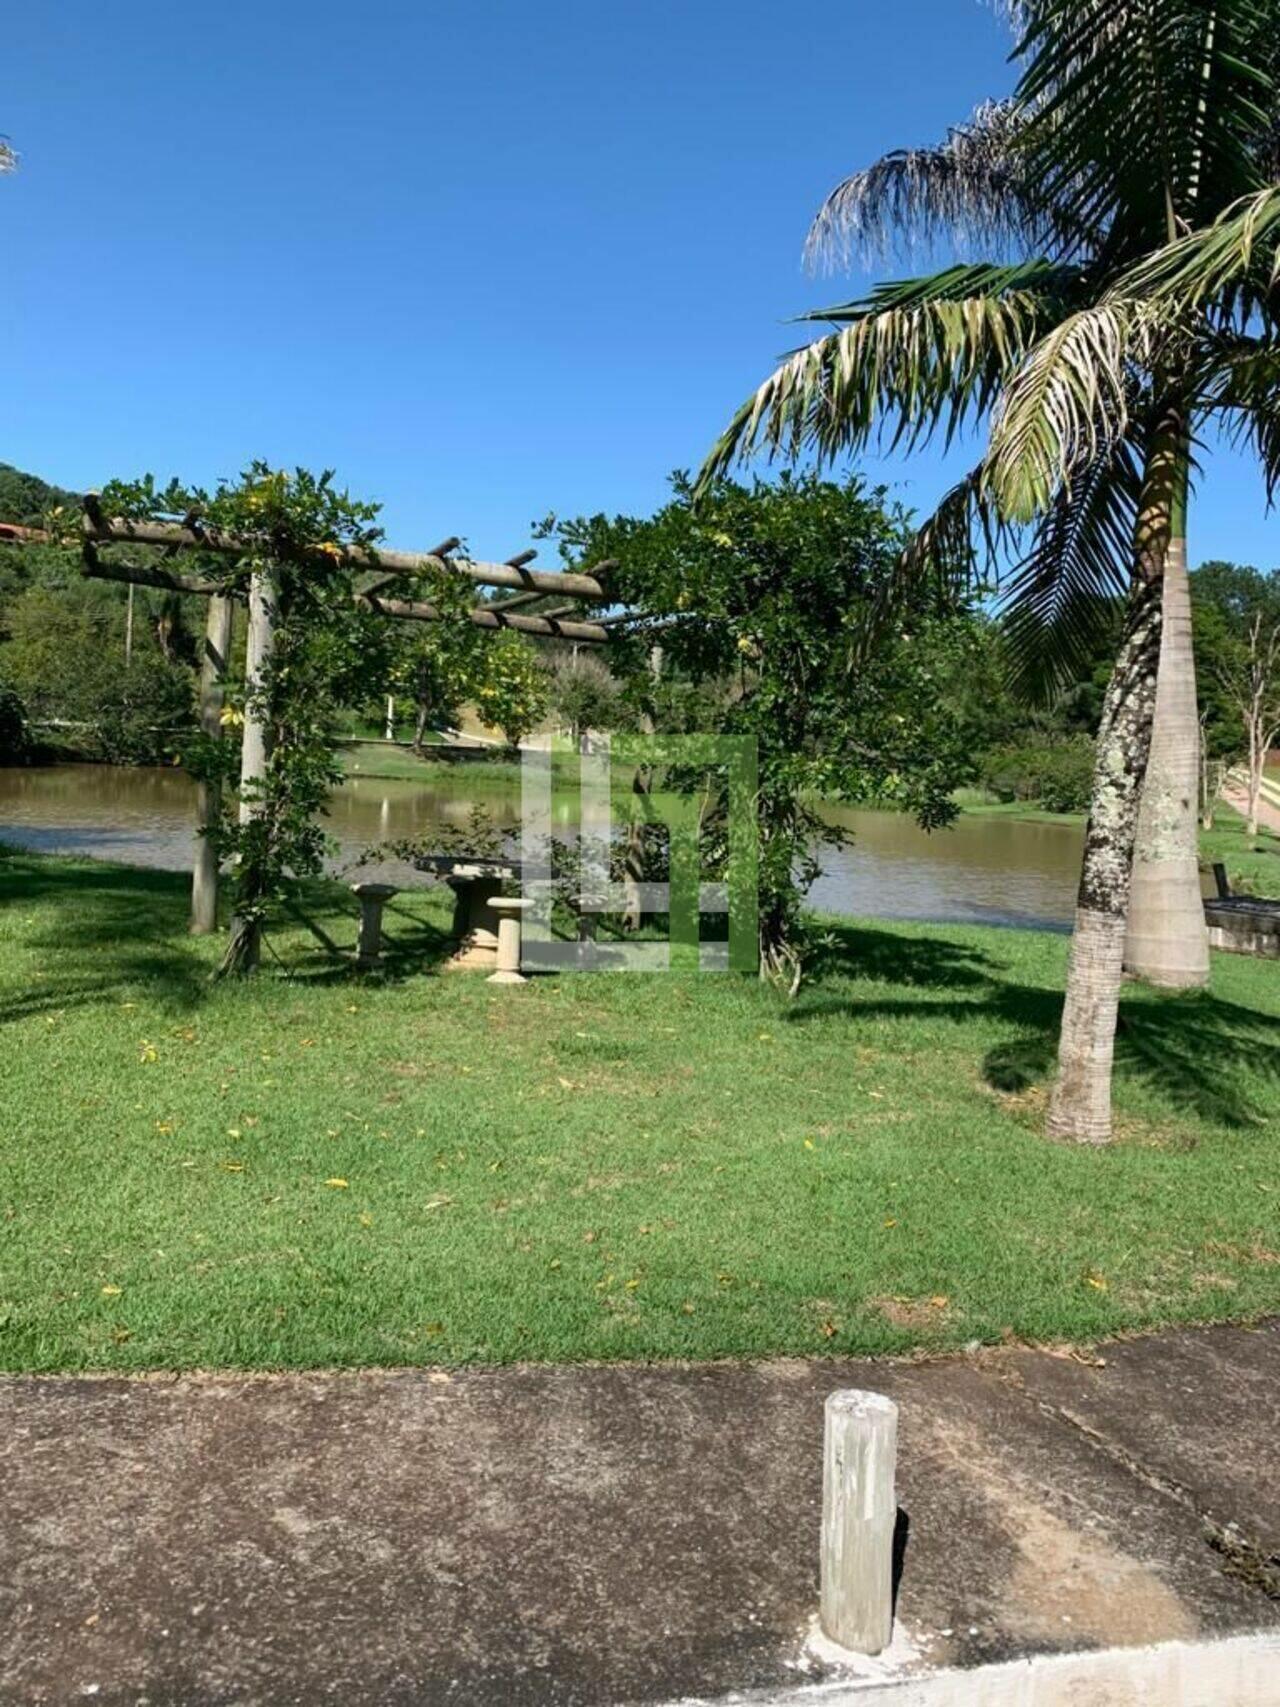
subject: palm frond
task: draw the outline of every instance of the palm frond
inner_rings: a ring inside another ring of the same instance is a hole
[[[869,314],[914,308],[928,303],[965,300],[980,297],[1002,297],[1018,292],[1034,292],[1050,311],[1060,316],[1084,296],[1089,278],[1085,269],[1046,258],[1035,258],[1008,264],[984,262],[957,264],[927,276],[880,282],[865,296],[845,304],[810,310],[795,317],[797,322],[825,321],[837,324],[865,319]]]
[[[16,152],[5,138],[0,137],[0,174],[16,170],[18,162],[18,156]]]
[[[1002,588],[1000,610],[1013,687],[1032,702],[1047,703],[1085,672],[1112,635],[1117,607],[1126,594],[1130,577],[1141,476],[1138,458],[1131,443],[1123,442],[1099,456],[1060,489],[1049,511],[1039,520],[1030,548]]]
[[[1262,337],[1228,334],[1206,341],[1197,403],[1223,420],[1229,439],[1238,446],[1250,446],[1258,458],[1266,486],[1268,503],[1274,502],[1280,476],[1280,333]]]
[[[1276,314],[1280,292],[1280,185],[1274,185],[1231,204],[1214,222],[1156,250],[1119,277],[1109,294],[1116,299],[1147,299],[1181,312],[1197,309],[1213,310],[1218,318],[1231,315],[1244,320],[1253,312]]]
[[[1276,15],[1273,0],[1025,0],[1020,9],[1023,32],[1016,51],[1027,64],[1015,96],[1030,116],[1022,145],[1028,191],[1106,235],[1102,250],[1120,263],[1202,223],[1216,210],[1265,182],[1259,141],[1272,125],[1277,99]]]
[[[944,595],[971,589],[982,577],[982,562],[993,567],[1010,532],[984,496],[984,466],[980,464],[946,492],[930,517],[916,529],[896,565],[895,593],[927,586]]]
[[[1013,245],[1034,244],[1044,225],[1043,217],[1024,192],[1019,144],[1026,118],[1016,101],[983,102],[968,121],[951,129],[941,144],[891,151],[868,167],[849,176],[827,197],[813,222],[805,244],[805,259],[813,269],[847,267],[854,258],[898,252],[903,247],[945,240],[997,250]]]
[[[699,478],[699,489],[737,460],[761,449],[794,458],[809,449],[822,461],[875,440],[911,448],[940,433],[949,441],[966,422],[990,409],[1006,376],[1062,312],[1061,297],[1027,289],[1011,289],[999,294],[955,297],[945,282],[937,295],[927,295],[922,281],[912,281],[912,306],[878,309],[873,299],[859,315],[854,304],[839,312],[848,320],[840,329],[791,353],[737,412],[707,459]]]
[[[1151,316],[1144,305],[1117,300],[1093,305],[1071,314],[1039,340],[1004,389],[994,416],[988,455],[988,487],[1002,515],[1012,522],[1028,522],[1048,510],[1064,486],[1070,485],[1079,470],[1096,459],[1128,432],[1133,371],[1147,363],[1152,341]]]
[[[861,613],[849,659],[851,669],[866,663],[898,620],[904,606],[913,605],[923,596],[945,607],[974,589],[982,577],[983,558],[993,564],[1006,531],[983,496],[981,464],[946,492],[931,515],[914,530],[895,565],[893,574],[884,581],[870,607]]]

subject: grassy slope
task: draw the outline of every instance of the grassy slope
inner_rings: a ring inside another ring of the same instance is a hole
[[[208,985],[215,944],[186,939],[184,883],[167,874],[25,855],[0,858],[0,995],[5,1085],[0,1184],[0,1366],[11,1369],[268,1366],[903,1350],[1005,1336],[1084,1337],[1161,1322],[1280,1309],[1280,1181],[1273,1110],[1280,1067],[1280,978],[1274,965],[1217,956],[1212,995],[1171,1000],[1127,993],[1118,1090],[1121,1142],[1099,1151],[1050,1146],[1037,1131],[1067,948],[1061,937],[963,927],[880,925],[842,929],[836,958],[789,1006],[748,979],[635,975],[559,976],[515,991],[428,969],[442,952],[443,908],[431,897],[396,903],[397,966],[382,985],[337,973],[301,932],[273,939],[294,976],[267,973],[247,988]],[[323,925],[345,943],[355,937],[346,894],[316,894]]]
[[[518,789],[521,775],[519,761],[492,754],[484,749],[442,748],[438,754],[420,757],[409,747],[377,742],[350,741],[342,745],[339,757],[348,775],[391,780],[411,780],[427,786],[442,785],[489,789]]]

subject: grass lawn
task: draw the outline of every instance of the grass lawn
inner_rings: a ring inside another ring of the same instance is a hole
[[[462,784],[467,788],[519,790],[521,772],[519,761],[481,749],[442,747],[429,755],[419,756],[409,747],[385,743],[354,740],[342,743],[339,758],[347,774],[382,780],[412,780],[425,786]]]
[[[218,944],[186,938],[183,879],[104,864],[13,854],[0,857],[0,996],[5,1088],[0,1160],[0,1366],[12,1370],[262,1367],[900,1351],[1011,1337],[1082,1339],[1172,1321],[1243,1317],[1280,1308],[1280,1172],[1275,1118],[1280,1077],[1280,968],[1218,955],[1212,993],[1169,999],[1129,990],[1120,1042],[1119,1142],[1101,1151],[1050,1145],[1039,1131],[1067,946],[1060,936],[969,927],[872,924],[839,927],[826,963],[791,1005],[747,978],[568,974],[512,990],[439,969],[445,909],[434,893],[393,904],[394,959],[385,982],[357,980],[296,927],[272,936],[284,965],[241,987],[207,982]],[[355,940],[349,894],[317,889],[316,917],[342,943]]]

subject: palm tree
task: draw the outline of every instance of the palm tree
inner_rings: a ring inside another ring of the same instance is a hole
[[[1013,7],[1022,73],[1012,100],[983,107],[939,147],[894,153],[840,185],[817,216],[809,251],[841,258],[900,234],[995,248],[1001,261],[962,261],[934,275],[881,286],[866,299],[812,315],[837,328],[787,358],[738,412],[707,462],[708,475],[757,448],[827,457],[881,439],[908,448],[984,419],[991,425],[984,457],[919,533],[903,575],[969,573],[979,532],[989,543],[1029,538],[1029,547],[1004,587],[1009,638],[1026,680],[1052,685],[1082,658],[1118,591],[1128,595],[1126,626],[1102,717],[1050,1131],[1096,1142],[1110,1135],[1110,1071],[1131,886],[1135,929],[1129,964],[1163,983],[1195,984],[1208,972],[1195,849],[1197,727],[1186,569],[1185,522],[1193,430],[1211,409],[1256,422],[1271,408],[1258,373],[1245,380],[1261,340],[1242,325],[1148,292],[1134,268],[1271,180],[1276,168],[1278,0],[1026,0]]]

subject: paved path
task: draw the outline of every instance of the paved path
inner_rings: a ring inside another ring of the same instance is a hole
[[[1234,810],[1247,820],[1249,811],[1248,793],[1247,788],[1227,779],[1221,789],[1222,796]],[[1270,804],[1264,799],[1260,799],[1258,806],[1258,821],[1260,826],[1280,835],[1280,809]]]
[[[1260,1328],[1189,1331],[1105,1347],[1102,1365],[1016,1349],[920,1364],[829,1363],[382,1373],[246,1378],[0,1380],[0,1700],[6,1705],[79,1701],[171,1707],[467,1703],[467,1707],[599,1707],[778,1687],[823,1675],[801,1648],[815,1604],[822,1398],[835,1385],[875,1386],[901,1403],[900,1499],[908,1524],[898,1607],[902,1635],[921,1663],[966,1665],[1025,1654],[1230,1634],[1280,1625],[1280,1321]]]

